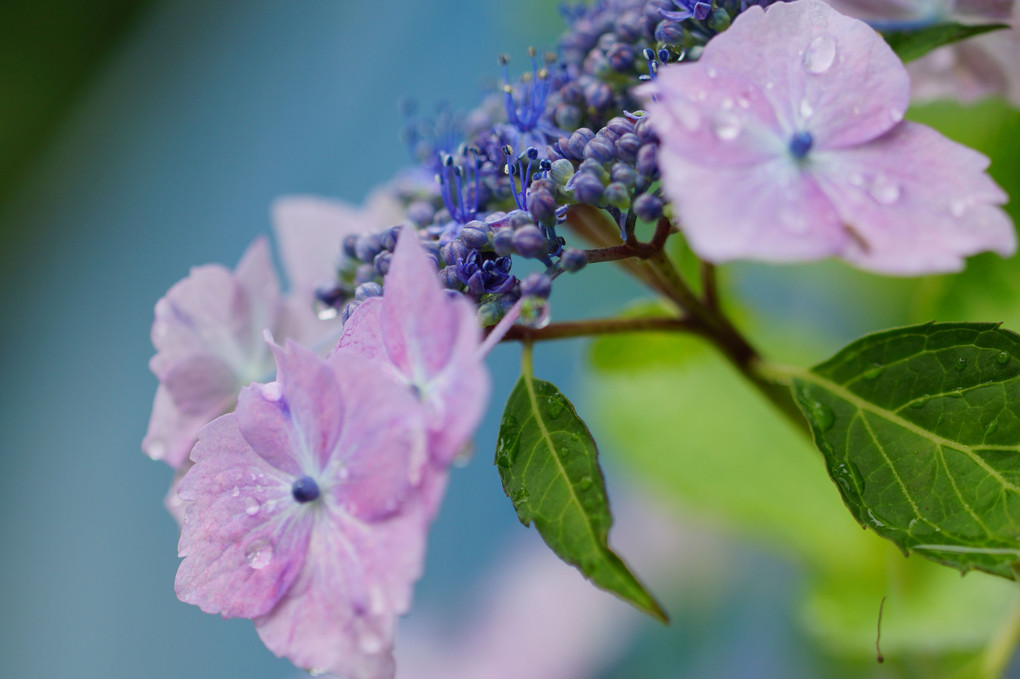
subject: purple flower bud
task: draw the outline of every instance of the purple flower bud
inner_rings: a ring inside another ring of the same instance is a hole
[[[629,45],[622,43],[616,43],[607,53],[608,60],[613,69],[618,72],[626,72],[632,69],[635,60],[633,48]]]
[[[651,222],[658,220],[662,213],[663,205],[662,200],[651,194],[645,193],[634,199],[632,208],[640,219]]]
[[[449,265],[454,264],[459,260],[467,257],[470,250],[466,243],[459,239],[454,239],[441,248],[441,253],[443,261]]]
[[[620,135],[614,131],[607,127],[604,127],[598,131],[596,135],[596,139],[602,139],[609,142],[614,143],[618,139]]]
[[[492,301],[479,305],[477,312],[478,320],[479,324],[483,327],[490,327],[495,325],[502,319],[505,314],[501,309],[498,302]]]
[[[364,283],[355,290],[355,301],[362,302],[369,298],[382,295],[384,288],[376,282],[375,281]]]
[[[644,116],[636,122],[634,132],[643,143],[658,142],[658,137],[649,121],[648,117]]]
[[[656,144],[647,143],[642,146],[638,152],[635,165],[638,172],[642,175],[650,177],[654,176],[658,173],[657,154],[658,148]]]
[[[315,298],[323,307],[335,309],[343,302],[346,296],[346,290],[338,283],[334,281],[320,286],[314,291]]]
[[[533,225],[533,218],[526,210],[513,210],[508,216],[507,223],[511,228],[515,230],[524,226]]]
[[[580,165],[577,172],[590,174],[598,179],[603,183],[607,182],[609,178],[609,175],[602,164],[597,161],[590,159],[585,159]]]
[[[439,272],[439,279],[444,288],[452,290],[460,290],[462,287],[462,283],[457,274],[456,267],[452,265],[444,268]]]
[[[655,38],[657,42],[668,44],[677,44],[681,42],[684,36],[683,28],[679,22],[668,20],[663,20],[656,26],[655,33]]]
[[[631,202],[628,188],[624,185],[618,182],[612,182],[605,188],[604,195],[604,199],[608,204],[621,209],[625,209],[629,207]]]
[[[631,9],[623,13],[616,22],[614,29],[616,34],[620,40],[629,43],[635,42],[642,37],[646,29],[646,21],[639,11]]]
[[[587,256],[583,251],[575,249],[565,249],[562,254],[560,262],[564,270],[570,273],[574,273],[584,268],[587,263]]]
[[[380,235],[372,233],[359,236],[355,245],[355,254],[357,259],[363,262],[372,262],[382,248]]]
[[[588,105],[597,111],[602,111],[608,108],[612,103],[613,99],[612,90],[606,83],[599,81],[591,81],[584,89],[585,99]]]
[[[493,248],[497,255],[502,256],[508,256],[514,253],[513,239],[514,237],[514,232],[512,228],[508,227],[504,227],[496,231],[493,237]]]
[[[544,233],[537,226],[532,225],[522,227],[516,230],[513,235],[513,241],[514,251],[518,254],[524,257],[531,258],[539,257],[548,253],[549,249],[549,243]]]
[[[538,272],[533,272],[523,279],[520,284],[520,288],[522,296],[535,297],[544,299],[548,298],[551,292],[552,282],[551,278],[546,274]]]
[[[632,165],[622,162],[617,162],[611,167],[610,177],[613,182],[618,182],[628,187],[634,187],[637,177],[637,172]]]
[[[641,142],[637,135],[632,133],[628,133],[621,136],[615,143],[615,149],[617,157],[622,161],[626,163],[632,164],[636,162],[638,152],[642,146]]]
[[[358,302],[351,302],[345,306],[340,315],[341,324],[345,324],[347,322],[351,315],[360,303]]]
[[[381,235],[381,245],[384,250],[392,252],[395,247],[397,238],[402,227],[396,226],[384,231]]]
[[[528,210],[537,221],[548,223],[554,223],[556,219],[556,202],[552,193],[546,190],[535,190],[534,188],[528,193],[527,204]]]
[[[605,127],[605,129],[610,131],[617,135],[616,139],[625,134],[634,132],[634,124],[626,118],[617,116],[609,120]]]
[[[576,106],[584,105],[585,101],[583,90],[580,84],[576,81],[572,80],[564,85],[559,92],[560,99],[565,103]]]
[[[584,158],[594,160],[600,163],[608,163],[615,159],[615,153],[614,144],[603,137],[597,136],[586,145],[584,152]]]
[[[584,61],[582,67],[584,71],[598,78],[603,78],[609,76],[613,71],[612,66],[601,49],[596,47],[589,52]]]
[[[392,257],[392,253],[384,251],[376,255],[373,262],[374,267],[379,276],[385,277],[389,270],[390,261]]]
[[[357,268],[353,279],[355,286],[360,285],[367,282],[376,280],[378,276],[373,264],[360,264]]]
[[[570,136],[567,144],[567,148],[574,157],[578,159],[584,158],[585,146],[595,137],[595,133],[588,128],[580,128]]]
[[[602,182],[597,177],[590,173],[585,172],[576,174],[573,180],[573,188],[575,199],[579,202],[594,205],[599,205],[602,201],[602,197],[604,189]]]
[[[358,234],[350,234],[345,236],[342,243],[342,248],[344,253],[348,258],[357,259],[356,246],[358,239]]]
[[[489,236],[489,227],[484,222],[477,220],[473,220],[464,226],[459,236],[459,240],[463,242],[468,248],[477,249],[484,247],[488,244]]]
[[[430,224],[435,214],[435,209],[433,205],[426,201],[419,200],[411,203],[407,209],[407,218],[420,227]]]
[[[557,126],[563,129],[569,129],[576,128],[580,122],[582,115],[580,109],[574,105],[568,104],[561,104],[556,107],[554,114],[554,118]]]

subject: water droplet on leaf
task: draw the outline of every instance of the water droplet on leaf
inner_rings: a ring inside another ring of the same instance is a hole
[[[1010,358],[1009,354],[1006,352],[1001,352],[996,356],[996,361],[1000,364],[1005,364],[1009,362]]]
[[[827,72],[832,66],[835,60],[837,53],[837,44],[835,39],[829,35],[823,35],[815,38],[810,44],[803,58],[803,64],[805,69],[810,73],[818,75]]]
[[[955,368],[960,371],[964,370],[967,366],[967,362],[965,358],[960,357],[955,364]]]
[[[810,398],[806,403],[809,413],[809,417],[817,428],[823,432],[829,430],[833,425],[835,420],[835,416],[832,410],[827,406]]]
[[[915,400],[910,403],[910,407],[916,409],[921,409],[927,404],[930,399],[930,395],[925,395]]]
[[[565,402],[562,397],[553,395],[549,397],[546,402],[546,414],[552,419],[556,419],[561,415],[565,408]]]
[[[997,421],[993,421],[985,428],[984,432],[984,436],[987,437],[994,433],[998,429],[998,425]]]

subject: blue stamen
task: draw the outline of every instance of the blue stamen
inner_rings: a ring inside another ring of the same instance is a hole
[[[316,500],[320,495],[320,490],[315,480],[308,476],[304,476],[294,482],[292,489],[292,496],[300,503],[306,503]]]
[[[813,137],[809,132],[803,131],[798,131],[791,139],[789,143],[789,150],[792,156],[799,160],[805,158],[813,145]]]

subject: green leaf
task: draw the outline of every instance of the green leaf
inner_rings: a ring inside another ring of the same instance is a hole
[[[794,394],[812,429],[814,439],[844,500],[858,522],[897,544],[906,553],[914,552],[962,571],[977,569],[1015,580],[1020,553],[1020,336],[988,323],[931,323],[869,335],[849,345],[831,359],[807,371],[792,371]]]
[[[524,370],[508,399],[501,422],[495,459],[506,494],[512,500],[520,520],[526,526],[533,523],[545,541],[561,559],[579,568],[595,585],[617,595],[664,622],[669,620],[660,606],[608,545],[608,533],[612,520],[595,442],[573,406],[553,384],[531,377],[530,350],[526,348]]]
[[[941,23],[915,30],[899,31],[883,31],[883,36],[902,61],[906,63],[921,57],[937,48],[985,33],[1010,27],[1004,24],[965,25],[957,23]]]

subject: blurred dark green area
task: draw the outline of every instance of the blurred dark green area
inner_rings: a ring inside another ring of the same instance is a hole
[[[45,150],[50,139],[76,99],[88,90],[89,83],[149,4],[149,0],[93,0],[86,2],[71,0],[36,0],[32,2],[11,1],[0,3],[0,149],[0,211]],[[30,236],[10,222],[0,221],[0,252],[12,262]]]

